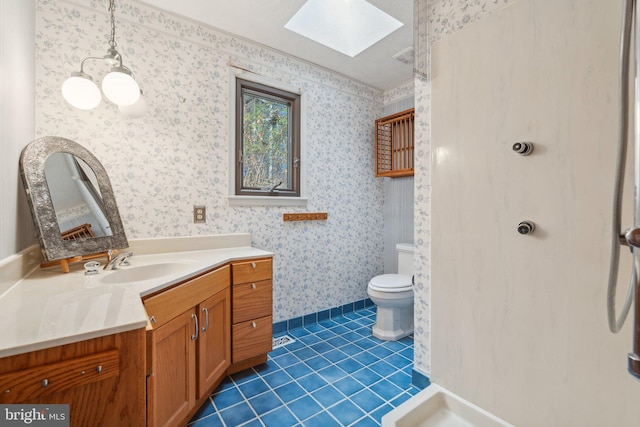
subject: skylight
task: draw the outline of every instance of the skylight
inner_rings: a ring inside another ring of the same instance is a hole
[[[297,13],[293,16],[284,27],[310,39],[349,56],[354,57],[405,24],[385,13],[365,0],[307,0]]]

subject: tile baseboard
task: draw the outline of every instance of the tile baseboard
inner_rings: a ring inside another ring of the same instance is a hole
[[[412,385],[417,388],[419,389],[423,389],[430,385],[431,383],[429,377],[423,373],[419,371],[414,368],[412,371]]]
[[[289,330],[311,325],[317,323],[355,311],[374,306],[374,304],[369,297],[365,299],[361,300],[317,312],[286,320],[274,323],[273,326],[273,335],[276,336],[278,334],[289,331]]]

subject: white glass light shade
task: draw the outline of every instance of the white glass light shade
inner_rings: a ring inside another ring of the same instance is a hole
[[[135,119],[144,117],[148,111],[148,105],[146,101],[144,96],[141,91],[140,95],[138,99],[134,104],[130,105],[119,105],[118,107],[121,113],[127,117]]]
[[[71,105],[76,108],[84,110],[89,110],[97,107],[100,103],[102,98],[99,88],[91,78],[90,76],[82,72],[73,72],[70,77],[66,79],[62,86],[62,93],[65,100]]]
[[[102,81],[102,90],[104,94],[110,101],[119,106],[126,106],[134,104],[140,96],[140,88],[129,72],[125,68],[119,67],[113,67],[110,73],[105,76]]]

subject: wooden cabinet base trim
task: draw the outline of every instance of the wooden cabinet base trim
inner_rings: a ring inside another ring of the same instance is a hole
[[[267,363],[268,355],[267,353],[261,355],[250,358],[237,363],[232,363],[227,371],[227,376],[250,368],[256,366]]]
[[[200,409],[203,404],[208,400],[210,396],[216,389],[220,384],[226,377],[226,375],[223,375],[209,388],[207,392],[203,394],[200,398],[197,399],[194,406],[180,424],[186,426],[187,424]]]

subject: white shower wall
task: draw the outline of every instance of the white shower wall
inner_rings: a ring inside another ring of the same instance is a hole
[[[414,184],[415,192],[414,215],[414,235],[416,247],[415,258],[416,275],[415,280],[415,294],[414,369],[426,375],[430,375],[431,369],[430,341],[431,267],[431,114],[432,107],[431,98],[431,83],[424,74],[417,74],[415,80],[415,91],[414,95],[416,115],[415,120],[415,139],[416,143]],[[419,50],[417,59],[430,61],[430,44],[448,35],[484,19],[493,13],[519,0],[414,0],[414,10],[420,13],[418,22],[414,26],[414,43]],[[421,15],[426,9],[426,16]]]
[[[620,5],[609,0],[522,0],[441,40],[432,47],[432,87],[431,300],[431,380],[520,427],[555,426],[636,426],[640,424],[640,383],[626,373],[626,354],[631,348],[631,329],[628,324],[618,336],[608,331],[605,305],[614,167],[615,163],[617,63]],[[517,141],[533,141],[535,152],[526,158],[515,154],[510,147]],[[518,235],[516,226],[520,220],[532,220],[538,225],[534,235]],[[621,283],[626,286],[628,262]]]

